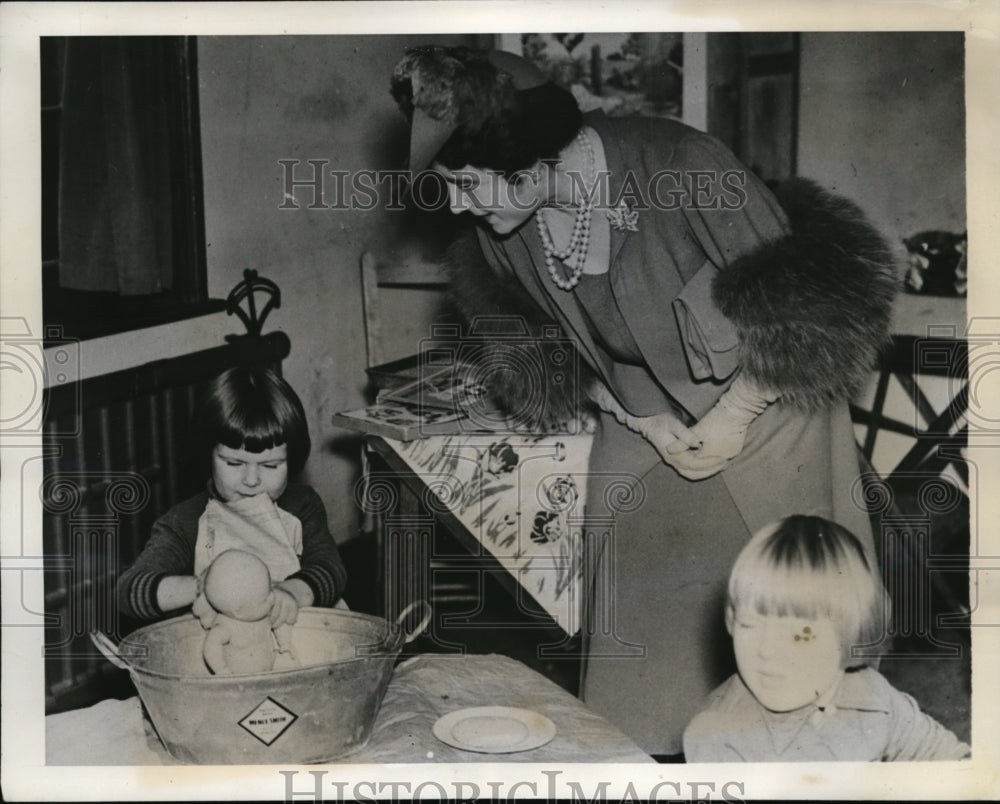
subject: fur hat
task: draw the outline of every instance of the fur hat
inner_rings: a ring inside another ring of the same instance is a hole
[[[391,86],[392,95],[411,122],[409,169],[415,173],[427,167],[459,126],[477,127],[489,119],[491,112],[502,107],[504,97],[512,93],[538,87],[548,82],[546,76],[530,61],[511,53],[495,50],[478,50],[462,47],[422,46],[408,49],[404,57],[395,66]]]

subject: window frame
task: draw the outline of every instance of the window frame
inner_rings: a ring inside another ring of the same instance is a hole
[[[113,335],[204,315],[225,309],[225,300],[209,298],[207,288],[207,259],[197,71],[197,38],[193,36],[156,37],[169,41],[164,56],[168,84],[164,89],[171,112],[163,140],[150,146],[169,149],[170,157],[177,166],[172,182],[175,187],[170,211],[173,223],[173,287],[169,291],[141,296],[123,296],[117,293],[66,289],[59,286],[58,218],[59,214],[59,156],[65,45],[69,38],[52,36],[40,38],[42,98],[42,283],[43,317],[47,332],[51,326],[61,327],[62,336],[82,340]]]

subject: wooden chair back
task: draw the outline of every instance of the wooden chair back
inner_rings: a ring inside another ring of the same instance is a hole
[[[384,288],[418,288],[444,290],[448,283],[447,273],[441,265],[422,261],[406,261],[395,263],[380,261],[371,251],[365,251],[361,258],[361,274],[363,313],[366,339],[367,363],[368,368],[387,362],[386,339],[388,330],[383,311],[380,290]]]

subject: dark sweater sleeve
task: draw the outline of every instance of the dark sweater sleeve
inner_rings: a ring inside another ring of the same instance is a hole
[[[299,518],[302,525],[303,545],[300,570],[290,576],[304,581],[313,592],[315,607],[332,607],[343,594],[347,579],[346,569],[329,529],[325,507],[317,492],[306,486],[291,486],[277,503],[280,507]]]
[[[154,523],[149,541],[133,565],[119,576],[116,586],[116,593],[119,610],[127,616],[140,620],[160,620],[166,613],[157,605],[157,589],[164,576],[193,575],[193,561],[198,519],[203,511],[207,500],[206,495],[201,494],[175,506]]]

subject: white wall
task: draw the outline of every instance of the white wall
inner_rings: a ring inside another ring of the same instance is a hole
[[[906,259],[901,239],[930,228],[958,232],[966,229],[965,159],[964,46],[961,32],[876,33],[814,33],[801,35],[801,60],[798,155],[798,172],[857,202],[891,243],[901,260]],[[896,310],[895,332],[926,336],[930,325],[955,326],[955,335],[963,335],[966,317],[964,299],[902,294]],[[889,471],[914,443],[912,439],[884,431],[877,441],[872,464],[880,471]],[[893,381],[886,400],[885,413],[903,421],[918,424],[909,395]],[[954,387],[946,380],[932,377],[919,380],[922,390],[939,411],[945,406]],[[859,404],[870,404],[871,392]]]
[[[334,535],[339,541],[355,536],[357,519],[353,497],[360,448],[357,436],[331,426],[332,413],[363,406],[366,363],[359,272],[360,254],[368,248],[384,259],[420,259],[435,249],[424,236],[432,229],[423,218],[399,212],[310,209],[311,189],[294,191],[300,209],[283,209],[284,173],[278,159],[303,159],[297,178],[312,172],[305,159],[326,159],[330,170],[394,169],[404,165],[409,131],[388,90],[392,68],[406,46],[431,41],[457,42],[461,37],[274,37],[199,37],[199,72],[210,295],[223,297],[240,278],[244,268],[254,268],[281,286],[283,305],[270,316],[266,330],[281,329],[289,335],[293,350],[284,365],[285,376],[303,399],[314,445],[304,478],[324,497]],[[397,336],[397,352],[412,352],[436,306],[431,302],[406,300],[405,320],[415,323]],[[326,203],[334,203],[335,189],[328,182]],[[389,314],[389,326],[405,317]]]
[[[960,32],[807,33],[801,36],[801,59],[798,154],[798,172],[857,201],[896,246],[905,237],[925,229],[963,230],[966,224],[965,180],[964,43]]]
[[[404,164],[409,139],[405,121],[388,92],[392,68],[406,46],[427,42],[456,43],[469,41],[469,37],[199,37],[198,49],[209,295],[223,299],[249,267],[280,284],[283,305],[269,316],[264,331],[284,330],[293,346],[283,373],[304,400],[314,447],[303,478],[324,497],[334,537],[341,541],[355,536],[357,519],[353,497],[360,448],[358,436],[331,426],[332,413],[364,405],[366,352],[362,316],[359,269],[361,251],[369,249],[382,259],[435,259],[447,237],[446,227],[430,226],[423,215],[398,212],[306,209],[312,199],[310,190],[296,190],[300,209],[282,209],[285,176],[278,159],[327,159],[329,170],[398,169]],[[81,346],[81,377],[91,377],[223,344],[226,335],[244,330],[237,318],[221,313],[84,342]],[[411,353],[438,311],[441,300],[418,293],[397,297],[391,290],[386,301],[390,357]],[[328,183],[328,203],[334,203],[334,188]]]

